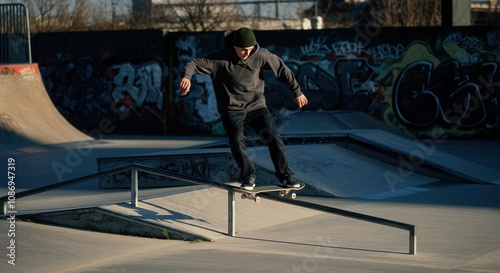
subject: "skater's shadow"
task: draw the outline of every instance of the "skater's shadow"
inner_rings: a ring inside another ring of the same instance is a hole
[[[134,207],[132,208],[136,215],[130,215],[135,219],[152,222],[159,224],[177,223],[190,226],[207,230],[221,234],[224,234],[224,232],[210,228],[211,222],[205,219],[197,218],[193,217],[190,215],[166,208],[156,204],[150,202],[144,201],[140,201],[139,207]],[[126,203],[117,204],[117,205],[125,208],[130,209],[130,204]]]

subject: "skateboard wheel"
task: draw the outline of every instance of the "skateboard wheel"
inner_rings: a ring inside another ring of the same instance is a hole
[[[297,195],[295,194],[297,193],[291,193],[290,197],[293,199],[295,199]]]
[[[244,193],[241,195],[241,199],[246,199],[248,195]]]
[[[258,203],[259,201],[260,203],[260,197],[256,196],[254,197],[254,201]]]
[[[280,195],[282,197],[286,195],[286,191],[282,190],[284,191],[280,191],[279,193],[279,197]]]

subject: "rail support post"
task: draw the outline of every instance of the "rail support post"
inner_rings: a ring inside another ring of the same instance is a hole
[[[228,189],[228,235],[234,237],[235,235],[235,193],[233,189]]]
[[[409,245],[409,253],[413,255],[416,255],[417,253],[417,238],[416,227],[414,227],[408,232],[410,232]]]
[[[131,171],[131,206],[134,207],[138,207],[138,190],[139,192],[138,185],[138,171],[136,168],[132,168]]]

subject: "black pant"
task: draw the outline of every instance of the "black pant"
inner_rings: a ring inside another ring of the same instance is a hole
[[[244,132],[245,124],[249,124],[252,129],[258,134],[263,142],[267,145],[275,170],[275,174],[278,179],[282,178],[289,173],[288,164],[286,157],[284,144],[280,135],[277,129],[271,113],[267,108],[261,108],[248,113],[241,111],[230,111],[221,114],[222,123],[229,139],[229,143],[232,154],[240,169],[240,178],[244,178],[255,174],[255,167],[252,160],[249,156],[247,151]]]

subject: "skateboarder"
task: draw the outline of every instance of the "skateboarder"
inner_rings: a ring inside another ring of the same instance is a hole
[[[279,57],[260,47],[252,30],[244,27],[239,29],[226,31],[223,36],[221,48],[204,57],[192,59],[186,64],[184,75],[180,83],[180,92],[184,97],[191,89],[191,79],[194,74],[208,74],[212,79],[215,91],[218,111],[224,128],[229,139],[229,143],[232,154],[240,169],[242,182],[241,189],[252,190],[255,186],[256,177],[254,165],[247,152],[244,133],[244,127],[247,123],[259,135],[263,142],[267,144],[275,170],[275,174],[281,185],[291,188],[299,188],[300,184],[292,176],[285,153],[284,144],[278,131],[272,116],[266,105],[264,94],[264,87],[263,70],[271,70],[280,82],[287,84],[294,97],[299,109],[307,104],[308,100],[302,92],[294,75]]]

